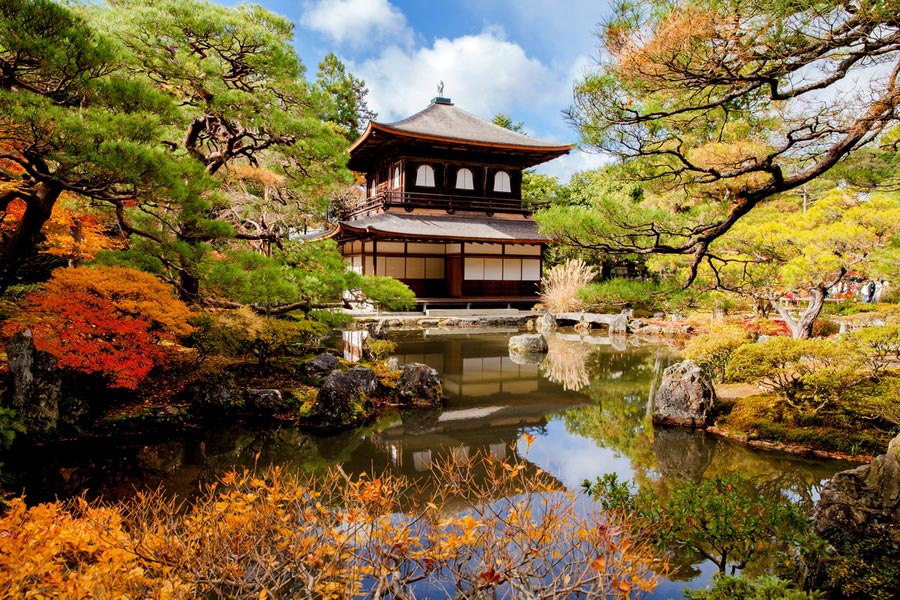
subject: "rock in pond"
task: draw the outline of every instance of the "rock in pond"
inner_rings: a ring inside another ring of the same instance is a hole
[[[322,353],[313,360],[308,362],[304,365],[305,373],[312,378],[319,378],[328,376],[333,371],[339,368],[339,361],[334,355],[326,353]]]
[[[894,545],[900,544],[900,436],[896,436],[890,444],[887,453],[876,457],[871,463],[850,470],[839,472],[823,486],[814,515],[816,532],[830,540],[872,536],[892,541]]]
[[[328,375],[318,392],[316,403],[313,413],[314,419],[323,427],[331,429],[337,429],[355,426],[361,423],[367,417],[366,402],[366,394],[359,382],[348,374],[340,371],[334,371]]]
[[[200,382],[192,387],[193,391],[193,410],[203,415],[222,416],[228,411],[232,411],[238,408],[243,404],[240,392],[231,373],[217,373],[209,379]]]
[[[712,424],[713,412],[716,401],[714,386],[708,375],[693,361],[687,360],[675,364],[665,369],[655,399],[652,420],[654,424],[705,428]]]
[[[15,334],[7,345],[9,376],[7,404],[14,409],[30,435],[41,437],[55,434],[60,417],[61,375],[56,366],[56,358],[48,353],[39,350],[34,346],[32,332],[26,329]]]
[[[371,369],[360,366],[356,366],[347,371],[347,375],[356,382],[368,397],[372,396],[377,391],[377,380],[376,373]]]
[[[244,395],[246,408],[255,412],[261,415],[274,415],[287,410],[281,391],[277,389],[257,389],[251,388],[245,390]]]
[[[545,313],[535,320],[535,328],[538,333],[544,333],[549,334],[555,332],[558,328],[557,322],[554,316],[549,313]]]
[[[420,363],[410,363],[402,365],[401,374],[395,392],[398,400],[404,405],[421,406],[440,406],[442,397],[442,385],[438,371],[427,365]]]
[[[521,334],[523,335],[512,336],[509,340],[508,346],[510,353],[546,353],[548,349],[548,345],[545,337],[541,334]]]
[[[541,365],[547,357],[547,355],[543,353],[520,353],[509,350],[509,359],[514,363],[520,365]]]

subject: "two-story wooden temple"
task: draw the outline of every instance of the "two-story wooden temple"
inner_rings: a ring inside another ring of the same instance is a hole
[[[405,282],[424,303],[500,305],[534,303],[541,275],[543,250],[548,240],[540,234],[529,209],[521,203],[522,170],[568,153],[572,146],[538,140],[490,123],[455,107],[448,98],[436,97],[426,109],[403,120],[388,124],[370,122],[362,136],[350,148],[349,168],[366,174],[366,200],[346,210],[337,238],[346,259],[357,273],[391,276]]]

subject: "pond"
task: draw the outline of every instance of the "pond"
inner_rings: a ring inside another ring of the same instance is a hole
[[[485,452],[501,458],[515,454],[575,490],[586,479],[612,472],[639,485],[665,478],[695,480],[715,474],[739,472],[756,476],[775,494],[782,494],[811,510],[823,482],[837,472],[856,465],[844,461],[811,459],[783,453],[759,451],[699,432],[677,429],[653,429],[648,418],[654,393],[663,369],[677,358],[671,350],[662,345],[635,345],[627,339],[580,335],[564,331],[552,336],[548,355],[542,362],[519,364],[508,356],[507,341],[517,331],[460,329],[395,333],[400,362],[425,362],[442,373],[446,398],[443,408],[404,411],[357,430],[330,436],[315,436],[289,427],[257,428],[224,423],[155,443],[82,443],[31,452],[8,463],[18,471],[17,480],[32,502],[83,493],[111,498],[129,497],[136,488],[161,487],[187,497],[229,468],[278,463],[289,469],[313,470],[340,463],[347,473],[391,471],[413,476],[426,471],[437,457],[447,452]],[[696,565],[685,575],[690,581],[667,581],[656,591],[656,598],[681,597],[681,588],[706,584],[715,568],[709,563]],[[523,440],[525,432],[535,437],[530,445]]]

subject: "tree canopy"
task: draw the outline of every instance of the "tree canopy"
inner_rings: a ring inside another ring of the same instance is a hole
[[[90,201],[90,212],[120,238],[121,250],[98,256],[106,263],[134,266],[157,274],[174,285],[184,301],[205,302],[204,293],[227,293],[240,288],[202,279],[248,260],[247,253],[260,254],[248,277],[267,277],[266,293],[272,302],[297,303],[319,294],[290,295],[297,285],[286,243],[300,244],[300,234],[325,222],[331,195],[353,180],[344,166],[347,130],[368,116],[363,83],[349,74],[332,54],[322,63],[318,83],[310,86],[292,44],[293,24],[252,4],[229,8],[197,0],[153,2],[146,0],[110,0],[106,3],[64,6],[45,0],[0,1],[0,92],[3,108],[0,117],[0,229],[0,285],[12,284],[27,257],[35,254],[50,233],[48,224],[63,194]],[[316,264],[336,271],[324,278],[339,281],[343,263],[325,259]],[[242,292],[219,300],[257,303]],[[339,299],[340,289],[328,299]]]
[[[597,69],[576,85],[574,105],[567,112],[586,146],[619,157],[624,175],[645,183],[653,193],[643,202],[619,203],[598,199],[591,207],[596,216],[587,224],[570,229],[562,225],[552,232],[565,242],[611,253],[660,253],[693,255],[697,265],[712,243],[765,199],[809,183],[862,147],[890,143],[885,133],[897,123],[900,104],[900,7],[895,0],[789,2],[766,0],[749,4],[732,0],[659,0],[643,3],[622,1],[600,31],[601,57]],[[576,223],[585,211],[576,210],[566,221]]]

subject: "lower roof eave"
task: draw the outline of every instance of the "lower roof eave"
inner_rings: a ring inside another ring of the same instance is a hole
[[[393,232],[382,232],[375,230],[342,228],[341,233],[345,232],[352,235],[337,235],[338,241],[344,241],[348,239],[378,239],[388,241],[446,242],[461,243],[467,242],[530,245],[548,244],[551,240],[545,238],[539,239],[518,239],[487,237],[439,236],[427,236],[407,234],[400,234]]]
[[[486,218],[458,217],[441,217],[433,215],[401,215],[383,213],[373,216],[355,220],[341,222],[339,238],[360,238],[402,240],[423,240],[449,242],[475,242],[537,245],[551,242],[548,238],[539,233],[536,224],[532,221]]]

